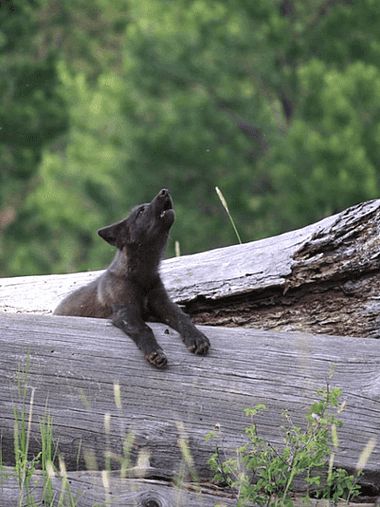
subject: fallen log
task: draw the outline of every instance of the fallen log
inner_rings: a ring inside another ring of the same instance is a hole
[[[380,279],[379,275],[380,259],[380,199],[360,204],[302,229],[262,240],[182,257],[164,260],[162,267],[162,275],[169,292],[174,300],[184,305],[195,321],[202,324],[255,327],[277,330],[297,330],[315,333],[370,337],[380,337]],[[75,288],[92,280],[99,272],[0,279],[0,312],[49,313],[67,293]]]
[[[201,483],[207,482],[213,477],[207,462],[216,446],[214,441],[206,441],[205,436],[218,425],[221,438],[220,444],[228,455],[245,441],[243,433],[250,420],[243,415],[243,409],[263,402],[267,408],[258,421],[260,433],[274,445],[281,445],[281,412],[286,409],[297,424],[303,425],[306,410],[316,398],[316,390],[325,386],[333,368],[334,372],[331,384],[342,388],[348,406],[342,415],[344,425],[340,433],[340,446],[335,465],[353,470],[361,452],[370,439],[380,439],[380,342],[368,339],[241,329],[204,327],[203,331],[209,336],[213,347],[207,357],[199,357],[188,353],[175,332],[159,324],[152,325],[159,342],[167,352],[170,366],[166,371],[159,371],[146,364],[134,344],[120,331],[101,319],[8,314],[1,317],[0,348],[0,373],[2,384],[0,395],[3,464],[14,465],[13,440],[14,423],[13,408],[20,405],[20,364],[29,353],[30,364],[25,381],[28,388],[27,402],[33,390],[33,423],[31,428],[30,451],[37,452],[40,445],[38,422],[48,410],[53,419],[54,434],[68,470],[103,469],[109,458],[112,468],[119,468],[124,459],[140,470],[144,479],[171,481],[181,472],[188,479],[195,478]],[[377,445],[366,464],[361,482],[367,495],[380,495],[380,449]],[[121,395],[115,397],[115,384],[120,387]],[[189,458],[183,454],[183,446],[189,449]],[[126,456],[126,438],[129,443]]]

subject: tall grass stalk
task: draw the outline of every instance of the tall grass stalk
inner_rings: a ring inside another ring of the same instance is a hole
[[[42,498],[45,505],[51,505],[54,500],[54,490],[52,482],[52,478],[54,477],[54,465],[56,446],[55,448],[53,437],[53,422],[52,417],[47,414],[40,422],[41,446],[41,464],[43,479],[43,487]]]
[[[226,199],[225,199],[223,194],[220,189],[216,185],[215,190],[228,216],[233,228],[239,243],[242,244],[241,238],[234,221],[228,207]]]
[[[105,469],[108,473],[111,469],[111,446],[110,442],[111,424],[111,415],[108,411],[104,416],[104,420],[105,442],[105,450],[104,455]]]
[[[180,257],[181,255],[180,244],[178,240],[176,240],[175,243],[175,255],[176,257]]]
[[[40,505],[64,507],[75,507],[77,504],[72,494],[65,467],[61,456],[59,460],[61,474],[56,473],[54,465],[57,452],[57,446],[54,442],[53,433],[53,419],[48,413],[47,403],[45,409],[45,415],[39,420],[39,429],[41,440],[41,447],[39,451],[31,456],[30,445],[33,419],[34,415],[35,389],[28,384],[30,358],[28,354],[26,360],[18,365],[17,376],[17,387],[19,399],[13,410],[14,420],[14,431],[13,435],[15,464],[14,469],[15,477],[18,483],[18,507],[36,507]],[[42,491],[37,499],[37,490],[33,481],[40,476]],[[52,481],[55,476],[61,479],[60,490],[55,492]],[[37,469],[42,470],[38,474]]]
[[[29,492],[29,484],[35,468],[36,458],[32,462],[32,467],[28,459],[28,454],[32,421],[35,388],[32,388],[29,406],[29,412],[27,426],[25,426],[25,411],[22,412],[21,417],[17,417],[17,410],[15,410],[15,444],[16,466],[20,488],[19,499],[18,506],[23,507],[24,491],[25,489],[28,496]]]
[[[58,461],[59,459],[59,470],[61,481],[61,489],[58,501],[58,507],[77,507],[77,503],[71,491],[70,483],[68,477],[65,463],[62,456],[59,456]]]

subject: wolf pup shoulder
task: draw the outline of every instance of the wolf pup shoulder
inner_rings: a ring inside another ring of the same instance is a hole
[[[156,340],[152,330],[145,322],[148,317],[168,325],[179,332],[188,350],[199,355],[207,354],[210,344],[208,338],[194,326],[189,317],[169,297],[159,275],[159,266],[167,241],[169,231],[176,218],[171,197],[167,189],[162,189],[150,203],[138,205],[131,212],[127,218],[116,223],[98,230],[98,234],[106,241],[117,248],[116,255],[107,270],[91,283],[78,289],[66,297],[53,312],[57,315],[64,315],[107,318],[111,318],[113,324],[124,331],[142,351],[147,361],[158,368],[164,368],[167,364],[166,356]]]

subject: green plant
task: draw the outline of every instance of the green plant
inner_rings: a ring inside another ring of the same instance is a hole
[[[341,389],[328,387],[318,391],[319,401],[312,404],[307,413],[305,430],[294,424],[290,415],[286,410],[283,414],[284,424],[281,429],[283,444],[280,449],[275,447],[260,435],[255,421],[257,417],[266,407],[262,404],[245,410],[245,415],[251,418],[251,423],[244,431],[249,442],[237,449],[235,457],[226,457],[218,445],[209,461],[215,480],[232,488],[237,494],[237,507],[243,507],[255,504],[265,506],[293,506],[292,492],[294,488],[295,479],[302,480],[306,487],[305,502],[313,497],[327,499],[335,503],[343,498],[347,502],[361,491],[358,482],[361,470],[352,475],[342,468],[335,468],[334,463],[335,455],[338,448],[338,429],[342,424],[339,414],[345,408],[341,401]],[[212,438],[216,435],[211,433],[208,438]]]
[[[15,470],[20,492],[18,505],[21,507],[23,504],[24,493],[26,494],[28,502],[30,502],[29,492],[30,490],[30,482],[41,457],[41,452],[34,456],[30,459],[28,455],[33,408],[34,398],[34,389],[31,393],[28,412],[26,411],[25,402],[25,397],[23,400],[22,408],[14,407],[14,443],[15,465]]]
[[[41,452],[31,458],[29,456],[29,445],[32,421],[34,400],[34,389],[28,387],[27,380],[30,363],[30,358],[28,354],[24,364],[19,364],[16,376],[19,400],[19,404],[15,406],[13,410],[14,420],[14,445],[15,467],[15,472],[19,488],[19,498],[18,505],[22,507],[25,496],[28,504],[33,505],[30,493],[30,482],[41,458]],[[30,397],[28,397],[29,388],[31,392]]]

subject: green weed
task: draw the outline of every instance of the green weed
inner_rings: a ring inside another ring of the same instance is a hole
[[[334,466],[335,455],[338,449],[338,429],[342,424],[339,416],[344,407],[340,400],[342,390],[328,387],[318,391],[319,400],[311,405],[306,416],[306,430],[294,424],[290,415],[286,410],[282,415],[285,424],[281,428],[283,444],[280,448],[276,448],[259,434],[256,419],[266,407],[261,404],[245,410],[245,415],[251,418],[251,424],[244,430],[248,443],[237,449],[234,457],[226,457],[222,450],[218,445],[209,462],[216,481],[233,489],[237,497],[237,507],[244,507],[250,505],[292,507],[293,503],[293,495],[295,480],[304,482],[306,490],[303,500],[307,503],[312,498],[327,499],[335,504],[343,498],[347,503],[361,492],[358,482],[363,467],[354,474],[350,474],[345,470]],[[209,434],[208,438],[217,438],[214,432]]]

